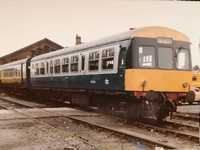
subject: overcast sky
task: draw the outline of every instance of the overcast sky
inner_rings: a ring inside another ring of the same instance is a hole
[[[200,40],[200,2],[153,1],[147,0],[148,1],[122,0],[0,0],[0,56],[4,55],[19,49],[43,38],[46,37],[64,46],[70,46],[74,44],[74,38],[76,33],[80,34],[83,38],[84,43],[90,41],[110,35],[122,32],[127,30],[131,27],[151,26],[153,25],[170,27],[185,33],[191,38],[192,46],[192,51],[193,65],[197,64],[200,65],[200,52],[198,48],[198,43]]]

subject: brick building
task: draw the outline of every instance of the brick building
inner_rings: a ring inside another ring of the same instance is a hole
[[[50,52],[51,51],[53,51],[63,48],[62,46],[46,38],[43,39],[32,44],[25,47],[14,52],[9,54],[2,57],[0,57],[0,64],[3,64],[14,61],[19,60],[24,58],[28,58],[38,55]]]

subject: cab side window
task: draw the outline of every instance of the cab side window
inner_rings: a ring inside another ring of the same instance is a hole
[[[156,56],[155,48],[151,46],[141,46],[138,48],[139,60],[139,67],[150,68],[155,67],[156,63],[155,65],[155,54]]]

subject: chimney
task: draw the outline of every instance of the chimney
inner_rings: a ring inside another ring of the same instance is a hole
[[[132,27],[130,28],[128,29],[130,30],[134,30],[136,29]]]
[[[75,41],[76,39],[75,44],[78,45],[82,43],[81,40],[81,35],[80,37],[77,33],[76,35],[76,37]]]

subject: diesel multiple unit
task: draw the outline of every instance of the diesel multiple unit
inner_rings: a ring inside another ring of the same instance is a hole
[[[2,87],[11,87],[27,89],[31,90],[48,91],[52,94],[57,91],[60,91],[61,95],[72,103],[83,105],[97,105],[104,108],[119,109],[124,108],[130,116],[135,115],[149,116],[158,119],[162,119],[166,117],[170,111],[173,111],[175,107],[174,103],[179,97],[183,96],[189,91],[192,77],[191,66],[190,41],[186,35],[175,30],[163,27],[145,27],[143,28],[134,29],[124,33],[102,39],[94,42],[86,43],[48,53],[31,58],[21,60],[0,66],[0,83]]]

